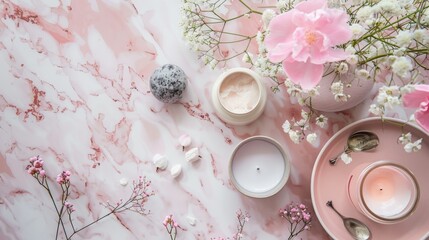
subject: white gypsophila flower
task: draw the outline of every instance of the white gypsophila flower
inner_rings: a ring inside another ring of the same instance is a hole
[[[415,7],[413,3],[413,0],[398,0],[398,3],[400,7],[408,12],[415,11],[416,8]]]
[[[372,18],[370,19],[365,20],[364,24],[365,23],[368,27],[369,26],[373,25],[376,21]]]
[[[369,112],[377,116],[382,116],[384,113],[383,109],[379,105],[373,104],[371,104],[369,108]]]
[[[288,94],[292,96],[297,96],[298,93],[299,95],[302,91],[303,90],[299,88],[293,85],[294,86],[289,86],[287,89]]]
[[[408,78],[410,75],[410,71],[412,70],[413,66],[411,60],[407,57],[401,56],[403,57],[398,57],[395,62],[391,65],[393,73],[394,73],[400,77],[404,78]]]
[[[346,62],[350,64],[351,65],[356,65],[358,62],[358,56],[353,54],[354,55],[350,55],[346,58]]]
[[[209,65],[213,70],[215,68],[218,63],[218,61],[217,60],[213,58],[209,63]]]
[[[282,127],[284,132],[287,133],[290,131],[291,131],[291,125],[289,121],[287,120],[283,123]]]
[[[262,16],[262,20],[264,24],[264,28],[266,29],[268,27],[269,23],[276,15],[275,11],[271,9],[267,9],[263,12]]]
[[[327,125],[328,119],[328,118],[321,114],[322,115],[319,115],[316,119],[316,125],[317,125],[322,128],[323,128]]]
[[[343,74],[347,73],[348,69],[348,64],[344,62],[341,62],[337,67],[337,69],[338,73]]]
[[[351,96],[343,93],[339,93],[341,94],[335,94],[334,97],[335,101],[340,102],[347,102],[348,100]]]
[[[345,48],[345,52],[349,54],[355,54],[356,52],[356,50],[351,44],[349,45]]]
[[[405,144],[404,149],[407,153],[416,152],[420,150],[422,146],[421,147],[422,138],[419,139],[413,143],[412,142]]]
[[[370,79],[370,75],[368,71],[365,69],[357,69],[356,68],[355,73],[359,79]]]
[[[413,33],[412,33],[408,30],[402,30],[404,31],[399,31],[399,32],[394,39],[393,39],[396,44],[401,47],[405,47],[409,45],[410,44],[412,39],[413,39]]]
[[[353,35],[353,39],[356,39],[360,37],[365,30],[363,26],[359,24],[354,23],[356,24],[352,24],[350,27],[351,30]]]
[[[247,52],[246,51],[243,55],[242,61],[246,63],[252,63],[252,61],[253,55],[251,53]]]
[[[398,86],[382,86],[379,90],[379,92],[377,97],[377,101],[380,105],[387,106],[391,108],[393,108],[393,106],[396,106],[401,104],[400,97],[400,91]]]
[[[276,8],[281,10],[285,8],[286,8],[287,4],[287,1],[285,0],[278,0],[276,6]]]
[[[398,16],[402,13],[402,9],[401,9],[397,0],[382,0],[374,6],[376,12],[381,14],[386,18],[388,18]]]
[[[387,61],[390,66],[392,64],[397,60],[398,56],[389,56]]]
[[[305,106],[306,105],[306,101],[304,97],[300,96],[297,96],[297,101],[300,106]]]
[[[307,94],[311,97],[312,97],[316,96],[320,94],[319,90],[320,88],[319,84],[318,86],[311,88],[313,89],[307,90]]]
[[[301,137],[301,133],[300,132],[291,130],[290,132],[289,130],[289,134],[288,132],[290,138],[295,144],[299,144],[300,142]]]
[[[310,133],[312,134],[308,134],[306,137],[307,142],[311,143],[311,144],[315,143],[316,139],[317,141],[317,137],[316,133]]]
[[[374,8],[370,6],[365,6],[361,8],[360,8],[356,14],[356,18],[360,21],[364,21],[364,22],[373,18],[374,12]]]
[[[308,112],[307,112],[303,109],[301,111],[301,115],[303,121],[304,119],[305,123],[308,119],[309,117],[310,116]]]
[[[341,81],[337,81],[333,83],[332,83],[330,87],[330,89],[332,93],[332,94],[336,95],[337,94],[342,94],[344,89],[344,85]]]
[[[342,161],[346,164],[350,164],[352,161],[352,159],[350,155],[346,153],[342,153],[340,157]]]
[[[426,29],[418,29],[413,32],[413,36],[414,40],[424,45],[427,45],[429,42],[429,31]]]
[[[301,120],[295,122],[294,126],[300,127],[300,128],[304,130],[308,129],[309,126],[308,123],[307,119],[301,118],[303,119],[299,119]]]
[[[415,85],[411,84],[407,84],[401,87],[400,88],[400,93],[403,95],[411,92],[414,91],[415,87]]]
[[[256,35],[256,38],[255,38],[258,45],[264,45],[264,38],[265,38],[264,34],[260,31],[258,31]]]
[[[411,114],[409,118],[409,122],[415,122],[415,115],[413,114]]]
[[[402,133],[398,140],[400,142],[398,143],[405,144],[410,143],[412,138],[412,136],[410,132],[409,132],[406,134]]]
[[[396,62],[396,59],[398,59],[393,57],[400,57],[405,55],[406,48],[403,47],[396,49],[393,51],[393,54],[396,56],[389,56],[392,57],[391,59],[388,60],[395,60]],[[395,63],[393,62],[395,61],[392,61],[391,64]]]

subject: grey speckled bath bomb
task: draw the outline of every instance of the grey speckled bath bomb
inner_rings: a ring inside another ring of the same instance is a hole
[[[170,64],[166,64],[156,69],[153,73],[150,79],[150,88],[153,95],[159,100],[165,103],[174,103],[181,99],[185,89],[186,85],[187,78],[183,70],[179,67],[175,65]]]

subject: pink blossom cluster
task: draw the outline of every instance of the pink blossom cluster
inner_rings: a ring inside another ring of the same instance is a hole
[[[289,220],[292,222],[299,223],[299,222],[310,223],[311,221],[311,215],[308,211],[306,206],[303,203],[294,205],[296,204],[290,203],[292,204],[287,205],[285,209],[280,210],[280,216]],[[306,225],[307,229],[311,227]]]
[[[288,239],[292,239],[305,230],[310,230],[311,226],[312,217],[305,204],[299,203],[301,204],[296,204],[292,203],[288,204],[285,208],[280,210],[279,213],[280,217],[281,217],[287,220],[290,224],[290,235]]]
[[[165,227],[169,226],[178,227],[178,225],[176,221],[174,219],[172,214],[168,215],[167,215],[164,220],[163,223],[163,224]]]
[[[42,176],[40,177],[44,177],[46,174],[45,169],[44,171],[43,166],[44,162],[41,157],[37,156],[33,157],[32,156],[29,160],[30,164],[26,167],[27,172],[31,175],[35,177]]]
[[[70,181],[70,177],[71,173],[70,171],[62,171],[62,173],[58,174],[57,178],[56,179],[57,183],[60,184],[64,184],[69,182]]]

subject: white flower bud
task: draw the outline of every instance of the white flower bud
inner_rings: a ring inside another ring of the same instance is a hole
[[[200,159],[199,149],[196,147],[194,148],[193,148],[189,150],[185,153],[185,159],[187,162],[191,162],[191,163],[196,161]]]
[[[165,156],[160,154],[157,154],[153,156],[153,162],[156,168],[161,169],[159,170],[164,170],[166,169],[168,165],[168,161]]]
[[[181,173],[182,172],[182,168],[180,164],[177,164],[175,165],[171,168],[170,173],[173,178],[177,178]]]

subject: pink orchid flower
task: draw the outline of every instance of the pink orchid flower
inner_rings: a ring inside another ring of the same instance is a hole
[[[424,129],[429,132],[429,85],[423,84],[419,85],[416,85],[414,91],[403,96],[403,102],[405,107],[408,107],[419,108],[415,113],[415,118],[417,123]]]
[[[324,68],[323,64],[329,62],[334,62],[346,59],[348,55],[343,49],[334,49],[333,47],[347,42],[351,39],[352,33],[348,22],[348,16],[343,10],[328,8],[326,0],[309,0],[297,4],[295,8],[289,11],[276,16],[271,20],[268,28],[269,33],[265,40],[265,44],[267,48],[269,60],[275,63],[282,62],[283,68],[285,72],[292,82],[299,85],[304,89],[310,89],[316,86],[322,78]]]

